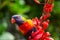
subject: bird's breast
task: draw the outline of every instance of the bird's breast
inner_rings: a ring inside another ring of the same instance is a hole
[[[33,28],[34,28],[34,25],[32,21],[30,20],[26,20],[28,21],[24,22],[24,24],[20,26],[19,25],[19,29],[22,33],[23,34],[25,35],[27,32]]]

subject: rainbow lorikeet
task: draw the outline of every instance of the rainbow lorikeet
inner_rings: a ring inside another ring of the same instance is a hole
[[[18,26],[18,30],[25,36],[27,40],[51,40],[49,32],[47,32],[45,33],[43,29],[40,25],[36,25],[34,21],[35,20],[26,19],[20,15],[13,15],[11,21],[12,23],[16,23]]]

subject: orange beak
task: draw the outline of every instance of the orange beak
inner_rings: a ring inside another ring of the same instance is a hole
[[[13,17],[11,20],[11,23],[15,23],[15,19]]]

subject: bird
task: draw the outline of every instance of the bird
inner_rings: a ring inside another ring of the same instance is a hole
[[[25,18],[20,15],[13,15],[11,19],[11,22],[17,24],[18,26],[18,30],[22,32],[21,33],[27,37],[29,37],[31,34],[33,30],[35,33],[36,29],[36,28],[33,23],[30,19],[26,20]]]
[[[34,22],[33,20],[24,18],[23,16],[19,15],[13,15],[11,19],[11,23],[14,24],[16,24],[18,27],[18,31],[19,31],[23,34],[21,35],[25,35],[23,36],[28,40],[44,40],[44,37],[46,39],[45,40],[52,40],[50,38],[50,34],[47,32],[46,34],[43,29],[40,25],[36,25],[35,22],[37,23],[37,21]],[[43,36],[47,36],[45,37]],[[45,22],[44,23],[45,25]],[[39,24],[40,24],[40,23],[39,22]],[[44,35],[44,34],[45,34],[46,35]]]

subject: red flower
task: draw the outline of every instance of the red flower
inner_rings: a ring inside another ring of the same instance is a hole
[[[32,19],[33,23],[33,24],[38,25],[40,25],[40,21],[37,17]]]
[[[53,9],[54,4],[52,4],[46,3],[44,6],[44,11],[48,13],[48,12],[52,12],[52,7]]]
[[[47,30],[48,25],[49,25],[48,21],[45,21],[42,23],[44,31],[46,28]]]
[[[45,20],[50,17],[50,16],[49,12],[48,14],[46,14],[40,17],[40,20]]]
[[[36,32],[32,33],[32,37],[33,39],[31,40],[36,40],[34,39],[38,40],[41,39],[44,33],[44,30],[39,30],[41,31],[37,30]]]
[[[41,3],[37,0],[33,0],[38,4],[39,4]]]

